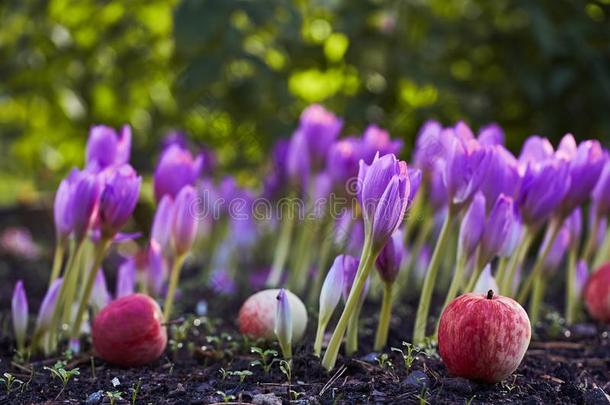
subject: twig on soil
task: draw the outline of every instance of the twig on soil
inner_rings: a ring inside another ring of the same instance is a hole
[[[585,346],[581,343],[571,342],[564,342],[558,341],[552,342],[531,342],[530,347],[534,349],[581,349]]]
[[[546,380],[552,381],[556,383],[563,384],[565,383],[565,381],[555,377],[545,374],[540,377]]]
[[[337,371],[329,380],[323,387],[321,391],[319,392],[318,396],[322,396],[345,372],[348,368],[344,365],[343,364]]]

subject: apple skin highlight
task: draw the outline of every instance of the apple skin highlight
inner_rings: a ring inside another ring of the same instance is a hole
[[[138,367],[149,363],[160,357],[164,351],[167,344],[167,332],[166,327],[162,325],[163,317],[159,305],[149,296],[141,294],[134,294],[120,298],[107,306],[95,317],[92,335],[94,348],[99,357],[108,362],[123,367]]]
[[[586,284],[584,292],[584,299],[588,312],[593,319],[605,323],[610,323],[610,263],[606,263],[593,273],[590,276]]]
[[[531,337],[531,326],[526,311],[514,300],[508,297],[496,295],[490,290],[487,294],[470,293],[459,296],[448,305],[441,316],[438,335],[438,341],[440,355],[450,374],[481,382],[494,383],[504,380],[515,371],[521,362],[528,347]]]
[[[274,330],[277,302],[277,296],[280,289],[266,289],[258,292],[249,297],[243,304],[238,315],[238,324],[240,332],[254,339],[261,338],[268,340],[272,340],[276,339]],[[293,337],[294,341],[300,340],[304,335],[307,323],[307,312],[305,307],[301,300],[294,294],[286,289],[286,292],[291,309],[293,325]]]

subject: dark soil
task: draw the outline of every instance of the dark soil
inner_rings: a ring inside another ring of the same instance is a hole
[[[609,403],[604,394],[610,390],[610,327],[583,323],[566,330],[560,323],[547,321],[537,331],[523,362],[515,374],[506,381],[493,385],[480,384],[449,376],[433,347],[418,353],[410,369],[406,368],[400,353],[387,350],[388,360],[379,362],[377,353],[371,353],[376,316],[365,316],[362,324],[360,353],[352,359],[340,358],[336,368],[330,373],[325,372],[318,359],[310,354],[315,321],[310,322],[306,343],[296,347],[290,385],[276,361],[267,373],[259,366],[251,366],[251,362],[259,358],[249,350],[262,343],[249,341],[238,335],[233,324],[206,317],[188,317],[171,325],[173,339],[163,357],[149,366],[136,369],[124,369],[113,367],[87,353],[76,356],[68,361],[68,368],[79,367],[80,375],[73,378],[62,392],[62,386],[43,366],[51,366],[56,359],[33,361],[20,366],[12,362],[13,347],[9,337],[3,337],[0,348],[0,373],[9,372],[25,383],[8,393],[3,385],[0,389],[0,404],[61,403],[79,403],[94,404],[111,403],[106,392],[119,391],[123,399],[115,403],[130,403],[133,390],[139,385],[135,404],[205,404],[225,401],[261,404],[289,403],[289,390],[294,391],[292,403],[426,403],[431,404],[460,403],[596,404]],[[401,305],[393,319],[389,346],[400,347],[405,333],[400,327],[413,321],[411,306]],[[228,316],[239,307],[239,301],[210,300],[210,313],[223,313],[216,306],[224,307]],[[248,370],[253,373],[240,382],[239,374],[223,376],[223,370],[230,372]],[[7,322],[3,322],[5,332]]]

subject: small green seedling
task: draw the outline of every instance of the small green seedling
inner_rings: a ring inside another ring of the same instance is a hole
[[[115,405],[116,401],[118,400],[122,400],[122,393],[119,391],[106,391],[106,396],[109,400],[110,401],[110,405]]]
[[[235,400],[237,398],[233,395],[224,393],[223,391],[216,391],[216,394],[222,397],[223,398],[223,402],[227,403]]]
[[[15,389],[19,386],[23,385],[23,381],[20,380],[14,377],[12,374],[8,373],[4,373],[2,378],[0,376],[0,380],[6,387],[7,394],[10,394],[14,387]]]
[[[242,370],[240,371],[235,371],[231,372],[231,375],[238,376],[239,378],[239,382],[242,383],[243,383],[246,377],[254,375],[253,374],[251,371],[247,370]]]
[[[391,350],[395,352],[400,353],[403,359],[405,368],[408,373],[415,359],[415,355],[417,354],[418,350],[411,344],[403,341],[402,344],[405,350],[398,348],[392,347]]]
[[[222,377],[222,381],[225,381],[228,376],[231,375],[231,372],[224,369],[225,368],[220,368],[219,371]]]
[[[393,368],[393,365],[387,353],[382,354],[376,358],[378,362],[381,369],[389,369]]]
[[[257,366],[261,366],[266,374],[269,373],[274,363],[278,361],[277,356],[278,356],[278,352],[274,350],[270,349],[264,350],[258,347],[251,347],[251,353],[258,354],[261,360],[256,360],[250,363],[251,367]]]
[[[64,391],[69,381],[75,376],[80,375],[79,368],[75,368],[70,370],[66,370],[67,363],[64,361],[57,361],[52,368],[44,366],[44,369],[49,370],[51,374],[52,378],[56,378],[60,380],[62,384],[62,388],[57,397],[58,398]]]
[[[134,386],[129,389],[131,393],[131,404],[134,405],[136,404],[137,396],[138,396],[141,384],[141,380],[139,378],[138,381]]]

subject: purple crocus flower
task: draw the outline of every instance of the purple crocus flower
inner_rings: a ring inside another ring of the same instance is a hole
[[[264,179],[264,187],[263,196],[268,199],[275,199],[281,196],[287,184],[287,164],[290,142],[285,139],[278,139],[273,147],[271,155],[272,169],[271,173]]]
[[[586,260],[579,260],[577,264],[575,278],[576,276],[575,288],[578,296],[582,296],[585,287],[588,280],[589,274],[588,266]]]
[[[318,219],[322,218],[326,212],[326,208],[328,204],[328,200],[332,189],[333,183],[332,179],[328,173],[322,172],[315,177],[313,185],[313,194],[311,198],[313,204],[312,211],[313,216]]]
[[[441,135],[443,129],[440,123],[433,120],[429,120],[424,123],[420,129],[416,139],[416,145],[414,153],[414,158],[415,166],[421,169],[424,173],[425,177],[428,177],[433,172],[438,161],[445,157],[445,147]]]
[[[569,187],[560,207],[560,212],[564,217],[568,215],[578,206],[583,204],[590,196],[598,181],[604,165],[605,160],[602,148],[599,142],[595,140],[588,140],[579,144],[575,151],[571,147],[568,152],[564,152],[569,155]],[[572,136],[568,134],[563,138],[572,140],[567,142],[570,144],[575,142]],[[558,154],[564,153],[560,146]]]
[[[410,185],[410,189],[407,207],[408,209],[411,205],[418,192],[422,182],[422,172],[420,169],[408,168],[408,174]]]
[[[361,148],[362,148],[362,158],[367,164],[371,163],[377,152],[381,156],[389,154],[398,155],[404,143],[400,140],[396,140],[392,141],[390,137],[389,132],[381,128],[374,124],[367,126],[363,136]]]
[[[74,184],[79,173],[77,169],[72,169],[68,177],[61,181],[56,193],[54,203],[54,219],[57,239],[60,241],[65,241],[72,232],[74,227],[74,216],[73,212],[74,198]]]
[[[343,124],[342,120],[318,104],[313,104],[306,108],[302,113],[300,117],[299,127],[296,131],[301,133],[305,142],[306,149],[301,151],[301,153],[308,153],[310,161],[313,167],[319,167],[324,163],[328,150],[339,134],[342,128]]]
[[[174,249],[177,255],[182,255],[188,252],[192,246],[197,232],[197,217],[194,211],[197,200],[197,195],[195,189],[191,186],[187,185],[181,189],[174,203],[171,233]]]
[[[356,221],[352,227],[352,231],[349,236],[348,242],[345,250],[348,254],[359,257],[362,252],[364,241],[364,225],[363,221]]]
[[[84,239],[96,219],[100,201],[101,188],[101,183],[97,175],[85,172],[81,172],[75,180],[73,194],[78,202],[73,204],[74,235],[76,240],[80,241]]]
[[[490,290],[497,292],[500,290],[495,279],[492,274],[491,269],[491,265],[487,264],[482,271],[477,280],[472,292],[476,294],[486,294]]]
[[[290,303],[285,289],[281,288],[277,296],[277,301],[274,332],[277,337],[285,359],[290,359],[292,356],[292,348],[293,326],[292,313]]]
[[[397,160],[393,153],[382,157],[377,154],[370,167],[361,160],[358,181],[359,187],[358,194],[363,210],[363,216],[365,224],[365,233],[370,233],[374,249],[381,249],[401,223],[406,210],[410,193],[410,184],[406,162]]]
[[[504,131],[497,123],[492,123],[480,128],[477,138],[478,142],[483,146],[504,145]]]
[[[378,273],[383,281],[386,283],[393,283],[398,275],[403,257],[403,233],[401,230],[397,230],[391,237],[381,251],[376,260],[376,266]]]
[[[164,281],[165,281],[167,271],[166,270],[167,265],[163,256],[161,247],[155,240],[151,240],[146,251],[147,255],[146,268],[146,281],[152,294],[159,296],[162,290]]]
[[[27,334],[28,312],[28,301],[23,283],[20,279],[16,284],[14,289],[11,303],[13,328],[19,350],[24,350]]]
[[[158,205],[153,221],[151,233],[151,239],[157,242],[165,254],[169,253],[171,249],[171,234],[172,220],[174,209],[174,200],[168,195],[164,195]]]
[[[490,211],[501,193],[514,198],[518,195],[518,191],[521,179],[519,172],[518,160],[506,149],[502,146],[498,145],[490,146],[491,156],[490,163],[488,169],[489,172],[481,184],[480,188],[486,198],[487,204],[487,210]]]
[[[440,160],[436,162],[433,170],[428,178],[429,182],[429,190],[430,204],[434,212],[438,212],[444,210],[448,205],[448,194],[443,179],[444,161]]]
[[[518,207],[513,203],[513,219],[509,233],[501,249],[500,248],[499,256],[504,258],[508,258],[512,256],[521,240],[523,232],[523,226],[522,222],[518,213]]]
[[[159,201],[165,194],[175,198],[181,189],[185,186],[194,184],[201,171],[203,163],[203,157],[200,155],[194,159],[191,153],[187,150],[175,144],[173,144],[163,151],[154,174],[154,191],[156,200]]]
[[[350,193],[346,189],[349,180],[357,176],[359,168],[359,161],[362,157],[362,147],[361,143],[357,138],[349,137],[334,143],[329,150],[326,163],[326,167],[328,172],[336,184],[337,191]]]
[[[465,215],[460,227],[459,240],[459,251],[467,261],[472,256],[478,246],[482,236],[485,224],[485,196],[479,191],[474,197]]]
[[[580,243],[582,232],[582,209],[578,206],[568,217],[565,221],[565,226],[568,231],[570,235],[570,245],[573,247],[578,247]]]
[[[135,259],[132,257],[124,261],[120,266],[118,271],[116,284],[115,295],[117,299],[125,296],[133,294],[135,290],[136,272]]]
[[[514,219],[514,214],[513,199],[501,194],[496,201],[494,206],[491,211],[483,232],[480,247],[480,260],[485,263],[489,262],[501,252],[507,239],[511,236],[511,232]]]
[[[570,178],[568,172],[568,162],[563,159],[551,159],[539,164],[532,164],[528,165],[524,175],[518,199],[518,203],[523,221],[526,225],[536,227],[544,223],[551,216],[562,201],[568,190],[570,182]]]
[[[343,278],[344,276],[342,287],[343,285],[342,294],[343,300],[346,302],[349,296],[350,291],[355,279],[359,265],[359,260],[353,256],[347,255],[343,255],[343,261],[342,265],[343,271]]]
[[[108,290],[107,284],[103,268],[99,268],[97,273],[92,292],[90,299],[90,302],[95,312],[99,312],[110,303],[112,299],[109,291]]]
[[[487,174],[489,165],[491,160],[491,153],[489,148],[480,146],[477,141],[473,139],[472,134],[466,125],[460,123],[453,129],[444,129],[442,135],[446,150],[446,162],[442,173],[444,185],[448,194],[449,203],[459,206],[467,202],[474,194],[478,189]]]
[[[101,125],[91,127],[86,148],[86,156],[87,168],[96,171],[100,171],[107,167],[127,163],[129,160],[131,145],[131,129],[129,125],[124,125],[118,134],[113,128]]]
[[[549,160],[553,157],[554,151],[553,147],[549,140],[536,135],[534,135],[527,138],[523,145],[519,158],[519,163],[521,172],[524,172],[528,166],[536,166]]]
[[[232,295],[237,291],[237,287],[235,282],[231,276],[223,269],[217,269],[210,275],[209,284],[212,290],[216,292],[217,294]]]
[[[324,325],[328,322],[340,300],[344,290],[345,275],[344,272],[346,258],[352,258],[346,260],[357,260],[352,257],[344,255],[338,255],[335,259],[327,274],[322,286],[319,299],[319,317]]]
[[[610,160],[606,155],[606,162],[603,169],[599,179],[593,191],[592,196],[597,215],[601,217],[610,214]]]
[[[553,272],[558,269],[562,261],[569,246],[571,241],[571,237],[569,229],[564,225],[555,239],[549,252],[545,260],[544,265],[544,270],[547,272]],[[546,239],[543,242],[543,244],[548,244],[550,240]]]
[[[120,165],[110,173],[107,179],[101,194],[99,209],[99,223],[103,237],[113,238],[131,217],[138,200],[142,178],[137,176],[135,170],[128,164]]]
[[[186,149],[188,145],[187,140],[186,134],[184,132],[176,130],[170,130],[162,139],[160,145],[162,151],[173,145],[176,145],[183,149]]]
[[[307,141],[304,132],[298,131],[293,134],[290,142],[287,159],[287,172],[290,180],[294,185],[299,186],[302,191],[307,190],[309,179],[311,172],[311,160],[307,148],[308,148]]]
[[[36,325],[36,333],[41,333],[47,330],[51,325],[54,311],[63,279],[59,278],[52,282],[44,297],[39,309]]]

